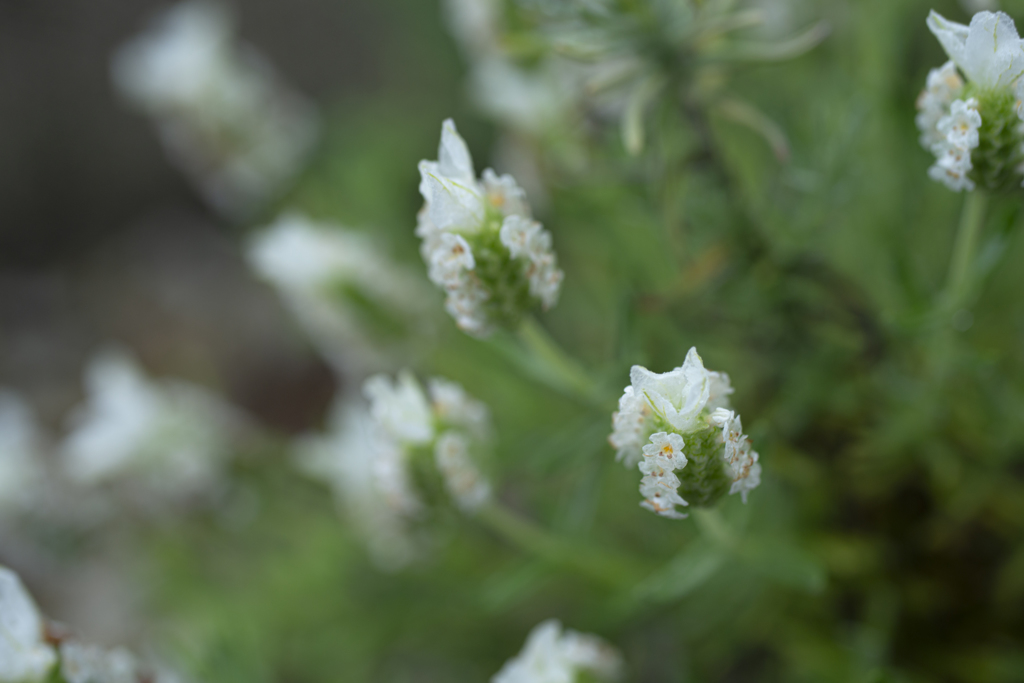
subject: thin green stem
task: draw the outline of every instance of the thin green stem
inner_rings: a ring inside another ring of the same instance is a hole
[[[947,281],[942,303],[943,313],[949,315],[958,312],[966,303],[972,282],[972,271],[977,259],[977,254],[981,231],[984,224],[987,202],[987,195],[979,190],[967,194],[963,206],[960,223],[955,240]]]
[[[568,568],[597,582],[617,587],[634,583],[646,574],[643,570],[627,560],[598,549],[580,544],[574,541],[556,536],[498,503],[494,503],[477,512],[477,518],[493,530],[525,551],[552,564]]]

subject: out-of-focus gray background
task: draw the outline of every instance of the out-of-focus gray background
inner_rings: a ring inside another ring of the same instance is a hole
[[[264,420],[291,431],[306,426],[332,394],[333,379],[293,328],[271,293],[253,280],[238,254],[239,226],[228,226],[209,210],[164,155],[149,120],[120,103],[107,71],[113,50],[169,3],[146,0],[1,0],[0,5],[0,287],[0,384],[23,390],[48,422],[58,422],[80,393],[81,366],[92,351],[104,343],[118,342],[132,348],[151,372],[188,377],[213,385]],[[399,4],[359,0],[247,0],[233,3],[242,37],[267,56],[289,83],[325,107],[344,107],[346,99],[370,97],[383,87],[385,48],[393,40]],[[441,32],[439,13],[435,24],[429,31]]]

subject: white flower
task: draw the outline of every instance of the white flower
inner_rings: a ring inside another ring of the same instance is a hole
[[[926,88],[919,96],[916,104],[919,111],[915,121],[922,134],[920,139],[921,145],[930,150],[937,143],[944,141],[946,136],[938,130],[938,122],[948,114],[951,103],[958,98],[963,88],[963,83],[952,61],[948,61],[941,67],[930,71],[927,79]]]
[[[60,649],[61,659],[61,673],[67,683],[135,683],[139,680],[136,661],[133,655],[122,647],[109,650],[95,646],[82,644],[72,641],[61,643]]]
[[[10,391],[0,390],[0,511],[27,510],[41,493],[41,488],[46,482],[46,473],[42,464],[42,439],[34,416],[28,405],[16,394]]]
[[[531,213],[524,192],[511,176],[497,174],[488,168],[477,181],[468,148],[450,119],[443,123],[437,161],[421,161],[419,165],[421,176],[420,191],[426,203],[419,213],[416,234],[422,239],[421,250],[432,281],[447,292],[446,308],[464,331],[480,336],[488,334],[494,326],[491,311],[522,307],[516,299],[494,301],[494,296],[509,297],[508,287],[495,287],[492,280],[506,281],[526,277],[530,294],[546,309],[556,304],[563,274],[557,267],[550,234],[530,218]],[[490,238],[495,233],[511,257],[486,246],[476,254],[473,245]],[[515,310],[509,316],[515,320]]]
[[[444,479],[447,490],[459,507],[468,512],[476,511],[490,500],[491,494],[490,484],[481,474],[470,458],[470,442],[465,434],[455,431],[445,431],[437,440],[435,446],[435,462]]]
[[[485,404],[469,396],[460,384],[441,378],[433,378],[428,381],[428,391],[434,416],[443,424],[460,427],[466,430],[477,439],[485,440],[490,437],[491,427],[490,411]]]
[[[613,432],[609,437],[609,442],[617,450],[616,461],[622,461],[628,467],[635,465],[641,459],[641,446],[645,440],[645,434],[652,419],[653,413],[648,402],[640,395],[635,392],[632,386],[627,386],[619,402],[619,410],[613,413]]]
[[[358,375],[387,364],[395,350],[383,344],[368,330],[357,306],[348,301],[343,294],[343,288],[352,288],[370,305],[420,331],[429,327],[422,313],[429,305],[422,291],[421,280],[393,262],[364,234],[327,223],[316,222],[298,213],[291,212],[282,215],[270,226],[256,235],[249,243],[247,258],[251,267],[263,279],[275,287],[290,310],[328,361],[346,375]]]
[[[93,359],[86,371],[87,402],[71,414],[71,430],[61,448],[65,470],[74,481],[88,486],[126,476],[136,479],[148,489],[172,496],[192,494],[209,489],[218,482],[223,461],[228,454],[233,436],[243,423],[240,416],[211,393],[197,386],[175,381],[154,382],[145,377],[131,358],[121,352],[109,351]]]
[[[165,149],[193,179],[213,205],[232,216],[246,215],[273,193],[298,170],[316,138],[318,123],[314,107],[279,80],[270,65],[253,49],[236,41],[231,18],[223,5],[207,0],[186,0],[160,15],[150,29],[121,48],[113,60],[112,73],[115,84],[126,100],[156,120]]]
[[[34,602],[16,574],[7,568],[0,566],[0,683],[33,683],[44,680],[56,661],[56,654],[51,646],[45,642],[44,622]]]
[[[394,570],[406,565],[416,557],[417,548],[407,523],[419,515],[423,505],[414,492],[406,470],[404,450],[377,426],[364,405],[358,401],[340,399],[333,408],[328,434],[301,438],[294,447],[300,467],[307,473],[324,481],[331,487],[340,506],[367,543],[370,554],[377,565],[386,570]]]
[[[533,628],[522,651],[515,657],[507,661],[500,671],[492,677],[491,683],[574,683],[579,672],[586,672],[601,681],[611,681],[619,678],[623,669],[621,658],[617,652],[598,637],[569,630],[563,632],[561,624],[556,620],[548,620]]]
[[[1024,72],[1024,47],[1011,18],[1004,13],[983,11],[974,15],[969,27],[946,19],[932,10],[927,21],[928,27],[938,39],[949,57],[967,77],[969,81],[986,90],[1010,87]]]
[[[686,518],[685,514],[676,511],[676,505],[689,505],[677,492],[680,482],[678,478],[673,472],[686,467],[687,459],[683,452],[684,440],[679,434],[660,432],[652,435],[649,440],[651,442],[643,447],[644,460],[639,463],[639,469],[644,475],[640,485],[640,491],[645,499],[640,505],[664,517],[676,519]]]
[[[971,98],[966,101],[958,100],[952,102],[949,114],[941,119],[937,125],[937,130],[951,146],[969,149],[977,147],[979,143],[979,134],[978,130],[982,122],[978,109],[978,102],[975,98]]]
[[[413,375],[407,371],[401,371],[395,383],[385,375],[377,375],[368,379],[364,385],[364,393],[370,402],[370,412],[374,419],[390,436],[402,444],[415,445],[425,445],[434,439],[434,423],[429,405],[421,387]]]
[[[685,433],[697,426],[699,415],[710,399],[711,380],[695,348],[691,348],[688,353],[682,366],[663,374],[654,373],[639,365],[632,367],[630,374],[632,386],[636,395],[644,398],[657,416],[664,420],[678,432]]]
[[[969,149],[945,143],[939,143],[933,149],[937,156],[937,160],[929,169],[929,177],[944,184],[953,191],[974,190],[976,185],[967,175],[973,167],[971,161]]]
[[[728,469],[728,474],[732,482],[730,494],[740,493],[744,503],[746,503],[748,492],[759,485],[761,469],[757,452],[751,450],[750,439],[744,435],[740,417],[732,411],[720,408],[713,412],[709,419],[712,424],[722,428],[721,438],[724,445],[723,459]]]

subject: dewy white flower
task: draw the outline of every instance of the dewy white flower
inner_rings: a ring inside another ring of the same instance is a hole
[[[42,438],[34,415],[28,405],[15,393],[0,389],[0,511],[28,510],[41,493],[41,487],[46,483],[46,474],[42,464]]]
[[[575,683],[580,672],[585,672],[599,681],[614,681],[621,677],[623,666],[621,657],[616,650],[596,636],[563,629],[559,621],[551,619],[541,623],[532,630],[521,652],[505,664],[499,672],[492,677],[491,683]]]
[[[370,402],[370,411],[372,416],[391,437],[402,444],[414,445],[425,445],[433,440],[435,433],[433,417],[428,402],[418,381],[409,371],[401,371],[394,383],[387,375],[377,375],[370,378],[364,383],[364,393]]]
[[[249,244],[247,258],[254,272],[277,289],[286,304],[326,359],[338,370],[349,376],[362,374],[389,364],[392,356],[401,351],[379,338],[384,332],[378,335],[361,315],[364,306],[375,306],[379,317],[385,317],[420,334],[427,332],[430,325],[422,311],[429,310],[429,300],[423,294],[420,279],[386,257],[366,235],[331,224],[314,221],[298,213],[290,212],[282,215],[270,226],[256,235]],[[350,301],[346,290],[356,291],[359,301]]]
[[[372,558],[382,569],[393,570],[406,566],[418,553],[417,544],[409,529],[409,521],[415,519],[422,509],[422,504],[413,491],[407,472],[403,450],[376,425],[365,406],[359,401],[340,398],[333,409],[328,434],[307,436],[296,442],[294,449],[300,466],[305,472],[326,482],[332,489],[339,505],[366,542]]]
[[[125,477],[153,491],[170,496],[187,495],[208,491],[219,482],[220,471],[234,436],[244,423],[240,415],[207,390],[184,382],[168,380],[155,382],[145,377],[132,359],[121,352],[109,351],[95,357],[86,370],[87,402],[71,415],[71,429],[62,446],[61,453],[65,471],[78,484],[94,485]]]
[[[435,462],[444,479],[447,490],[459,507],[468,512],[474,512],[490,500],[491,490],[489,482],[483,477],[470,458],[470,440],[464,433],[453,431],[446,431],[438,437],[435,446]]]
[[[733,391],[728,374],[706,370],[696,349],[690,349],[682,366],[663,374],[653,373],[639,365],[631,369],[631,385],[625,388],[613,418],[613,431],[608,440],[617,451],[616,458],[629,466],[638,466],[643,476],[640,486],[644,507],[666,517],[679,519],[687,516],[677,510],[678,506],[710,506],[725,494],[741,493],[745,502],[747,492],[758,485],[760,477],[758,458],[743,435],[738,417],[729,408],[729,396]]]
[[[231,18],[225,6],[211,0],[186,0],[160,15],[150,29],[121,48],[116,54],[111,68],[115,85],[126,100],[156,120],[165,149],[193,179],[213,205],[232,216],[244,216],[261,204],[298,170],[316,138],[318,126],[316,112],[308,102],[285,85],[261,56],[235,38]]]
[[[951,104],[950,113],[939,121],[937,125],[938,132],[944,136],[947,143],[952,146],[968,149],[973,149],[979,145],[979,134],[978,130],[981,125],[981,117],[978,111],[978,102],[974,97],[968,100],[956,100]]]
[[[969,81],[984,90],[1008,88],[1024,73],[1024,47],[1011,18],[1006,13],[982,11],[974,15],[969,26],[950,21],[932,10],[927,21],[928,27],[939,41],[949,57],[967,77]]]
[[[61,673],[66,683],[137,683],[139,679],[138,665],[134,656],[124,648],[106,649],[96,646],[83,644],[73,641],[67,641],[60,645],[61,665]]]
[[[16,573],[0,565],[0,683],[33,683],[44,680],[56,661],[56,654],[51,646],[46,643],[44,622],[34,602]]]
[[[633,366],[630,373],[631,384],[635,393],[644,398],[652,409],[655,415],[666,422],[680,433],[685,433],[697,425],[697,419],[710,398],[711,380],[695,348],[691,348],[686,357],[683,365],[667,373],[661,374],[654,373],[641,366]]]
[[[532,220],[525,194],[510,175],[498,175],[488,168],[477,181],[468,148],[450,119],[444,122],[437,161],[421,161],[419,165],[421,176],[420,191],[426,203],[419,214],[416,233],[422,240],[421,250],[431,280],[447,294],[446,308],[462,330],[477,336],[486,336],[497,325],[513,326],[524,313],[523,294],[547,309],[557,303],[562,277],[552,248],[550,234]],[[494,244],[495,238],[507,254]]]

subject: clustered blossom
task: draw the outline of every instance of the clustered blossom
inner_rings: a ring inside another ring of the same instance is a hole
[[[105,649],[64,637],[56,647],[48,636],[46,622],[16,573],[0,565],[0,683],[39,683],[54,679],[53,669],[59,665],[59,678],[68,683],[179,683],[179,677],[164,667],[145,666],[130,652],[123,648]]]
[[[563,274],[558,268],[549,233],[533,220],[523,191],[509,174],[500,176],[489,168],[477,180],[468,148],[450,119],[444,122],[437,161],[420,161],[419,168],[421,177],[420,190],[426,204],[419,214],[416,234],[423,240],[421,250],[431,281],[446,292],[446,309],[465,332],[484,337],[498,325],[513,326],[530,307],[538,303],[546,310],[557,302]]]
[[[418,336],[428,331],[429,324],[423,313],[430,308],[421,288],[421,280],[387,257],[365,234],[331,224],[314,221],[299,213],[291,212],[282,215],[270,226],[256,235],[249,244],[246,257],[254,271],[278,291],[282,299],[327,360],[340,372],[351,375],[386,366],[389,356],[398,354],[397,343],[402,331]]]
[[[412,525],[426,509],[412,482],[411,469],[420,452],[432,453],[432,461],[454,503],[470,514],[491,500],[491,487],[472,459],[488,442],[491,434],[490,415],[486,405],[469,396],[459,384],[438,378],[430,379],[426,394],[411,372],[401,372],[395,380],[382,374],[369,378],[363,385],[368,404],[349,397],[340,400],[333,413],[329,435],[304,437],[295,447],[302,468],[331,485],[341,506],[367,540],[372,558],[385,569],[397,569],[411,562],[419,551]]]
[[[15,683],[30,683],[43,680],[56,662],[57,657],[53,647],[46,642],[45,624],[34,602],[17,575],[9,569],[0,566],[0,681]]]
[[[244,418],[215,395],[199,386],[176,380],[153,381],[145,376],[131,358],[121,352],[109,351],[95,358],[86,369],[87,401],[71,415],[69,432],[61,447],[62,468],[72,481],[85,487],[125,481],[129,488],[137,488],[144,504],[212,492],[220,482],[221,471],[234,439],[244,428]]]
[[[444,480],[446,488],[458,506],[468,512],[473,512],[490,500],[490,485],[470,458],[472,449],[488,439],[490,419],[486,406],[472,398],[456,383],[435,378],[428,383],[429,399],[411,373],[402,371],[395,382],[383,374],[371,378],[364,384],[364,391],[370,402],[370,413],[384,434],[407,449],[418,447],[432,448],[436,465]]]
[[[557,620],[551,619],[541,623],[532,630],[521,652],[506,662],[500,671],[492,677],[491,683],[574,683],[582,672],[600,681],[614,681],[621,677],[623,666],[620,654],[597,636],[579,633],[569,629],[563,629]]]
[[[928,19],[928,27],[939,40],[950,59],[945,65],[929,72],[925,89],[918,98],[916,123],[921,133],[921,144],[935,155],[936,160],[929,170],[929,176],[954,191],[974,190],[979,183],[988,189],[997,189],[1006,185],[1008,176],[1021,173],[1020,164],[1024,154],[1024,137],[1020,120],[1024,68],[1024,46],[1011,19],[1004,13],[980,12],[973,16],[970,27],[949,21],[932,11]],[[1015,185],[1020,180],[1014,175],[1012,181]]]
[[[656,374],[640,366],[631,368],[631,385],[625,388],[618,411],[613,414],[613,431],[608,440],[617,451],[617,459],[629,466],[637,465],[644,476],[641,482],[642,506],[662,516],[679,519],[687,516],[677,508],[690,505],[709,506],[726,493],[740,493],[745,503],[748,492],[760,484],[758,456],[743,433],[740,418],[728,408],[732,389],[728,374],[706,370],[696,349],[690,348],[683,365],[668,373]]]
[[[227,7],[212,0],[186,0],[160,15],[149,30],[129,42],[116,54],[112,67],[115,85],[127,101],[153,118],[158,126],[162,143],[173,160],[187,172],[215,207],[231,216],[244,216],[264,202],[298,171],[317,137],[318,121],[313,106],[282,82],[268,62],[252,48],[237,41]]]

